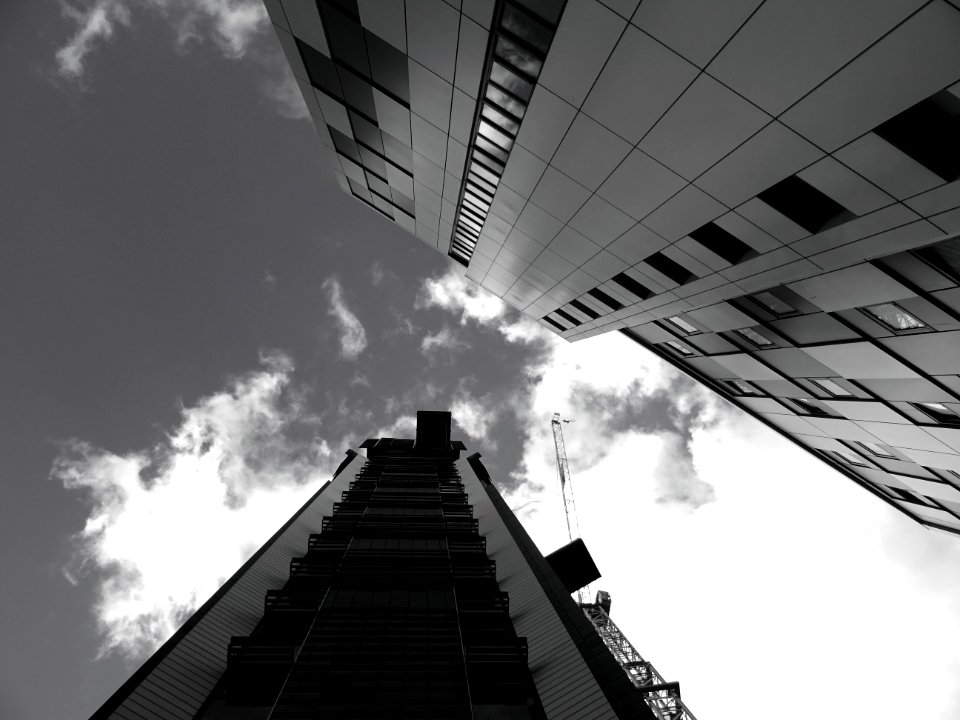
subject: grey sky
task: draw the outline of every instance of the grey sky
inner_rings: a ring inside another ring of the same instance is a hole
[[[766,545],[793,564],[797,578],[824,594],[846,582],[816,571],[849,523],[835,508],[863,508],[864,530],[841,554],[882,574],[907,566],[918,594],[956,608],[958,543],[939,542],[860,491],[831,485],[846,482],[812,460],[796,465],[810,477],[770,477],[769,486],[744,477],[755,497],[738,496],[734,478],[737,458],[695,453],[697,432],[720,423],[757,443],[757,451],[789,453],[779,439],[732,413],[624,339],[581,342],[562,356],[553,341],[527,335],[518,315],[485,306],[483,296],[444,304],[423,285],[447,272],[448,260],[344,195],[317,156],[315,131],[283,102],[273,36],[256,33],[244,54],[219,40],[208,16],[184,43],[180,1],[138,3],[109,39],[92,43],[80,81],[57,76],[56,53],[75,33],[77,24],[54,1],[0,5],[0,84],[4,89],[0,232],[0,483],[0,563],[0,717],[32,720],[88,717],[138,663],[113,652],[97,659],[106,639],[96,624],[95,607],[110,569],[97,565],[82,531],[104,498],[91,483],[113,477],[101,466],[76,460],[76,438],[95,461],[144,459],[142,497],[176,458],[200,461],[210,453],[241,463],[219,478],[234,491],[236,504],[315,479],[304,468],[315,459],[321,469],[353,442],[425,407],[483,408],[482,418],[462,413],[461,437],[483,452],[487,466],[534,527],[563,525],[537,490],[554,480],[547,432],[553,410],[577,417],[568,441],[578,482],[623,480],[637,493],[650,477],[660,484],[643,506],[662,496],[687,499],[651,518],[669,550],[693,596],[711,586],[696,558],[707,557],[730,579],[755,573]],[[705,659],[724,648],[691,623],[691,636],[660,637],[657,623],[642,627],[653,659],[684,686],[684,697],[711,696],[706,679],[721,669],[701,670],[690,657],[675,663],[669,651],[699,643]],[[816,512],[810,488],[830,499],[810,549],[810,567],[799,567],[794,524],[779,535],[752,503],[797,492],[805,512]],[[628,536],[617,535],[612,524],[596,542],[625,622],[644,590],[619,578],[633,577]],[[168,567],[185,562],[174,541],[184,535],[205,554],[222,537],[242,537],[242,528],[190,535],[183,528],[186,511],[161,516],[171,535]],[[244,382],[285,379],[246,416]],[[88,473],[70,489],[50,472],[58,458]],[[366,342],[341,346],[345,325],[338,306],[356,317]],[[799,591],[770,582],[771,604],[786,603]],[[271,351],[289,359],[294,369],[281,372],[260,362]],[[941,708],[948,714],[958,686],[940,683]],[[609,370],[598,371],[590,347],[608,355]],[[746,655],[761,653],[748,628],[742,644]],[[940,627],[945,641],[958,646],[956,627]],[[591,488],[579,485],[582,509],[590,509]],[[918,604],[900,609],[905,618],[924,611]],[[651,598],[648,606],[658,618],[668,613]],[[788,662],[791,647],[767,663]],[[714,559],[711,547],[734,548]],[[823,680],[842,686],[840,671]],[[205,566],[181,569],[206,576]],[[163,537],[143,539],[163,549]],[[594,527],[608,517],[595,510]],[[624,447],[639,453],[625,462]]]

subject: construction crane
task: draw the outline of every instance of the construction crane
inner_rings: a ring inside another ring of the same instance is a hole
[[[555,443],[558,470],[569,538],[571,542],[579,536],[579,528],[577,518],[572,485],[562,432],[560,413],[555,413],[552,422],[552,427]],[[561,422],[569,423],[568,419]]]
[[[611,595],[604,591],[597,592],[595,603],[585,603],[584,598],[584,589],[577,590],[578,604],[592,624],[608,649],[620,665],[632,683],[642,695],[645,702],[658,720],[697,720],[680,698],[679,682],[666,682],[650,663],[645,660],[610,618]],[[560,413],[554,413],[552,427],[555,443],[558,470],[569,538],[571,542],[580,535],[571,479],[562,430],[561,422],[568,423],[572,421],[561,419]]]

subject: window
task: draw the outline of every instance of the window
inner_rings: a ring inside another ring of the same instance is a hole
[[[666,318],[666,321],[688,334],[692,334],[700,332],[700,330],[684,319],[678,316],[673,316],[675,317]]]
[[[830,395],[836,397],[852,397],[854,394],[834,381],[826,378],[817,378],[815,379],[810,379],[810,381]]]
[[[774,345],[774,342],[757,330],[750,328],[735,329],[735,332],[753,344],[760,347],[765,347]]]
[[[580,325],[581,323],[578,319],[561,309],[556,310],[556,315],[569,322],[575,327]]]
[[[570,303],[571,306],[592,319],[596,319],[600,317],[599,313],[598,313],[591,308],[585,305],[578,300],[572,300]]]
[[[816,233],[847,221],[855,217],[852,213],[835,201],[800,178],[795,175],[787,178],[758,194],[758,198],[809,232]]]
[[[790,400],[799,408],[802,413],[817,416],[828,417],[831,415],[824,406],[816,400],[809,398],[791,398]]]
[[[938,423],[945,424],[960,424],[960,416],[955,412],[942,403],[930,402],[923,402],[919,403],[911,403],[914,407]]]
[[[567,330],[562,325],[554,320],[548,316],[544,316],[543,320],[555,327],[558,330],[562,332]]]
[[[736,395],[759,395],[760,393],[758,389],[757,389],[747,382],[739,379],[723,380],[722,382],[725,383]]]
[[[665,255],[659,252],[647,257],[645,261],[648,265],[679,285],[683,285],[692,280],[696,277],[693,273]]]
[[[756,251],[738,238],[714,223],[711,222],[689,233],[690,237],[701,245],[732,265],[758,255]]]
[[[960,283],[960,238],[953,238],[914,252],[941,272],[945,274],[955,282]]]
[[[654,293],[643,285],[624,273],[621,273],[611,278],[611,280],[642,300],[644,300],[652,296]]]
[[[790,315],[799,312],[796,308],[771,292],[767,291],[756,294],[752,296],[754,300],[774,314],[780,316]]]
[[[863,307],[861,310],[895,332],[928,328],[927,324],[905,310],[895,303],[889,302]]]
[[[673,341],[668,341],[664,344],[668,346],[677,353],[684,357],[689,357],[694,355],[694,352],[689,348],[680,343]]]
[[[883,446],[875,443],[864,441],[858,441],[857,444],[864,448],[870,453],[876,456],[886,458],[894,459],[897,457],[893,453]]]
[[[960,178],[960,147],[956,140],[960,130],[960,100],[949,91],[944,90],[918,103],[883,123],[874,130],[876,134],[948,182]]]
[[[838,457],[847,464],[864,467],[869,467],[869,463],[866,462],[865,459],[853,451],[844,449],[845,450],[837,450],[831,451],[834,455]]]
[[[622,309],[623,305],[616,300],[597,288],[588,291],[588,294],[614,311]]]

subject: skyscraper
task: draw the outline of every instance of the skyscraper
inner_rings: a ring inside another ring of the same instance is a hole
[[[418,412],[416,439],[373,439],[365,441],[366,462],[351,450],[333,477],[95,714],[94,718],[140,719],[427,718],[521,719],[566,718],[653,718],[645,697],[607,648],[591,621],[570,597],[571,589],[596,578],[595,568],[580,541],[545,560],[504,502],[477,454],[461,460],[462,443],[450,440],[450,412]]]
[[[618,330],[813,453],[880,499],[925,525],[960,534],[960,226],[960,6],[947,0],[871,3],[849,0],[711,2],[664,0],[405,0],[267,0],[270,17],[319,132],[323,154],[346,192],[465,267],[466,276],[569,341]]]

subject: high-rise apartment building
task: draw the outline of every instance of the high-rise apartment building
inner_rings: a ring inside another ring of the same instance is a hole
[[[450,439],[451,414],[447,412],[419,412],[415,439],[374,439],[365,441],[366,460],[351,450],[335,475],[93,716],[98,720],[237,720],[417,718],[492,720],[679,717],[653,713],[648,705],[671,708],[668,684],[652,684],[648,663],[618,661],[608,649],[611,624],[586,615],[569,594],[597,577],[596,569],[580,541],[544,559],[495,488],[477,453],[461,460],[462,443]],[[602,615],[610,601],[585,608]]]
[[[323,150],[345,191],[462,265],[467,277],[570,341],[619,330],[815,454],[879,498],[927,526],[960,533],[960,98],[960,5],[954,0],[736,0],[462,0],[267,0],[270,16],[319,132]]]

